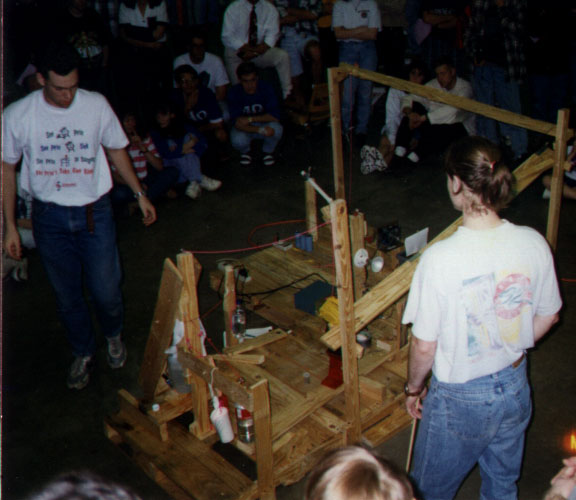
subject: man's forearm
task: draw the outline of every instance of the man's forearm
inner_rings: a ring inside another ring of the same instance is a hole
[[[349,29],[341,27],[337,27],[334,31],[336,38],[344,40],[348,39],[371,40],[376,40],[377,36],[377,28],[371,28],[365,27],[351,28]]]
[[[2,203],[4,218],[5,230],[16,230],[17,228],[15,213],[16,207],[16,178],[15,165],[10,164],[3,162],[2,165]]]
[[[533,320],[534,340],[536,342],[542,338],[559,319],[559,314],[558,313],[548,316],[542,316],[536,315]]]
[[[108,155],[115,166],[117,170],[117,172],[134,193],[143,192],[142,186],[135,172],[128,154],[125,149],[107,149]]]

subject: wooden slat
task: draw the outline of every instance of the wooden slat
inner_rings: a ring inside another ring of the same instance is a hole
[[[172,439],[167,442],[162,442],[140,426],[126,414],[122,413],[106,418],[106,424],[112,428],[121,436],[124,443],[131,448],[133,452],[145,455],[151,463],[170,479],[179,488],[190,493],[191,498],[198,500],[212,500],[216,498],[224,500],[230,500],[237,499],[244,490],[251,488],[253,482],[201,441],[190,434],[178,424],[169,424],[169,434]]]
[[[306,221],[307,229],[312,237],[313,242],[316,242],[318,239],[318,230],[314,228],[316,228],[318,224],[317,211],[317,204],[316,193],[314,188],[309,182],[305,182],[306,215]]]
[[[353,263],[357,250],[365,248],[366,224],[364,214],[357,211],[349,216],[350,240],[350,256]],[[353,286],[355,300],[357,300],[361,297],[366,285],[366,268],[359,268],[353,265],[352,268],[353,272],[354,288]]]
[[[337,68],[328,68],[328,75],[329,97],[330,106],[332,149],[332,156],[334,179],[334,188],[335,198],[341,199],[345,199],[344,167],[342,151],[342,134],[341,107],[340,88],[339,84],[343,72]]]
[[[177,265],[183,276],[183,290],[181,302],[182,319],[184,323],[185,342],[182,347],[198,356],[202,356],[203,350],[197,292],[197,288],[201,270],[201,266],[191,253],[182,253],[177,256]],[[196,436],[202,439],[214,432],[209,416],[209,392],[207,384],[201,378],[194,374],[190,374],[189,380],[193,385],[192,398],[195,418],[193,429]]]
[[[560,211],[563,193],[564,165],[566,162],[566,143],[568,139],[569,109],[563,109],[558,111],[558,119],[556,131],[556,139],[554,145],[554,151],[555,161],[550,188],[551,192],[551,196],[549,206],[546,237],[549,243],[553,249],[556,249],[558,234]]]
[[[236,307],[236,299],[235,278],[233,265],[225,265],[225,271],[223,307],[224,321],[226,336],[226,345],[230,346],[238,344],[238,340],[234,335],[232,331],[232,319],[234,311]]]
[[[178,313],[180,297],[183,285],[182,275],[170,260],[166,259],[165,261],[153,319],[148,338],[139,376],[139,383],[142,388],[144,398],[149,401],[153,400],[156,389],[165,367],[166,359],[165,350],[171,345],[174,325]]]
[[[446,92],[410,82],[405,80],[367,70],[347,64],[341,63],[338,69],[354,76],[385,85],[438,102],[442,103],[491,118],[498,121],[521,127],[537,132],[552,136],[556,136],[556,125],[508,111],[463,97],[452,95]],[[568,133],[568,139],[573,135],[573,131]]]
[[[178,350],[178,360],[182,366],[192,371],[203,379],[207,383],[213,382],[213,385],[229,396],[231,400],[240,404],[249,411],[253,411],[253,400],[250,393],[232,377],[227,375],[217,368],[212,367],[207,361],[196,357],[180,349]]]
[[[279,329],[276,329],[252,339],[247,339],[240,344],[225,348],[224,351],[227,354],[234,355],[241,354],[280,340],[286,337],[288,334]]]
[[[274,484],[274,462],[272,450],[272,434],[270,412],[270,398],[267,380],[263,380],[251,387],[254,400],[254,410],[253,415],[254,419],[255,435],[256,460],[258,479],[258,488],[261,500],[276,500]]]
[[[350,256],[350,246],[348,220],[348,215],[345,201],[340,199],[331,203],[331,214],[334,252],[338,290],[339,319],[341,332],[342,358],[342,368],[344,383],[344,390],[346,402],[346,419],[350,426],[347,433],[347,440],[349,444],[358,442],[361,434],[360,421],[360,410],[358,376],[358,366],[356,352],[357,347],[354,329],[354,301],[352,275]]]

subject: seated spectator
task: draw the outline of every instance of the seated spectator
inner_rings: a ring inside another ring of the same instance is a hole
[[[264,165],[272,167],[275,163],[274,152],[282,136],[283,128],[279,121],[280,111],[275,93],[271,85],[259,79],[257,68],[254,63],[248,62],[238,65],[237,76],[240,82],[232,87],[229,94],[229,106],[232,126],[231,133],[231,142],[233,147],[241,153],[240,163],[244,166],[250,166],[253,160],[250,154],[252,140],[259,139],[263,140],[262,148]]]
[[[168,193],[179,178],[179,171],[173,167],[164,167],[163,162],[150,135],[142,129],[141,122],[133,112],[125,112],[122,118],[122,126],[130,142],[126,149],[132,161],[136,173],[148,198],[153,201],[166,194],[173,197],[175,192]],[[112,202],[118,205],[135,201],[133,193],[129,187],[113,168],[112,172],[114,181],[114,186],[111,193]]]
[[[280,15],[281,36],[280,45],[289,55],[292,84],[293,105],[300,109],[304,106],[306,92],[303,87],[304,59],[310,62],[310,79],[312,84],[322,83],[323,73],[323,63],[321,55],[317,21],[322,12],[323,8],[321,0],[276,0],[276,6]]]
[[[80,86],[85,89],[92,90],[107,94],[106,75],[109,59],[109,47],[111,36],[103,19],[90,5],[88,0],[68,0],[66,7],[63,11],[58,11],[54,19],[54,31],[63,41],[72,45],[77,51],[80,56],[79,75]]]
[[[406,157],[410,162],[417,163],[420,159],[432,154],[442,152],[453,142],[457,139],[467,135],[475,135],[475,114],[441,103],[417,97],[403,105],[405,116],[398,130],[395,152],[396,157]],[[449,58],[442,58],[437,61],[435,68],[436,78],[428,82],[426,86],[457,96],[473,98],[472,88],[469,82],[457,76],[455,67]]]
[[[403,109],[403,104],[407,99],[410,103],[416,96],[407,96],[406,92],[391,87],[388,92],[386,103],[386,109],[385,124],[382,129],[380,141],[378,147],[364,145],[361,150],[361,173],[368,174],[376,170],[383,171],[389,166],[393,157],[396,140],[397,132],[404,114]],[[414,60],[406,69],[408,80],[413,83],[421,84],[425,81],[426,69],[422,61]]]
[[[364,448],[357,446],[350,446],[332,451],[314,467],[309,476],[305,492],[305,500],[414,500],[413,490],[407,475],[390,461],[375,456]]]
[[[188,52],[179,56],[174,59],[173,66],[174,70],[183,65],[190,65],[196,71],[202,85],[208,88],[215,94],[216,98],[220,104],[226,103],[227,92],[230,82],[222,61],[219,57],[214,54],[206,52],[205,45],[206,40],[204,34],[199,31],[192,33],[187,47]]]
[[[238,83],[236,70],[241,63],[250,61],[260,68],[274,67],[278,75],[284,100],[290,95],[292,87],[290,69],[290,61],[287,52],[275,46],[280,36],[278,11],[272,3],[266,0],[234,0],[225,11],[222,29],[222,42],[225,47],[225,54],[224,58],[230,79],[234,84]]]
[[[176,68],[174,75],[177,87],[173,92],[172,98],[176,111],[182,114],[186,119],[191,121],[197,130],[201,132],[208,140],[208,144],[219,146],[222,153],[228,148],[228,134],[224,125],[224,121],[221,110],[214,94],[211,90],[200,83],[199,75],[191,65],[183,65]]]
[[[196,199],[201,195],[201,190],[214,191],[221,187],[221,181],[202,175],[200,159],[206,148],[206,142],[203,136],[191,125],[177,118],[170,105],[161,104],[156,107],[155,117],[157,126],[151,132],[152,138],[163,160],[164,165],[168,167],[177,167],[179,174],[178,183],[188,183],[184,194],[192,199]]]
[[[171,77],[170,58],[166,44],[167,40],[166,30],[169,23],[166,6],[164,0],[122,0],[119,11],[120,44],[117,64],[119,97],[122,104],[128,103],[132,108],[143,107],[145,100],[149,98],[151,93],[156,92],[162,88],[167,89],[171,87]]]
[[[566,198],[576,200],[576,148],[572,145],[567,147],[568,156],[568,160],[571,164],[571,170],[564,172],[563,195]],[[548,200],[551,196],[550,188],[552,179],[552,175],[547,175],[542,178],[542,182],[545,188],[542,197]]]

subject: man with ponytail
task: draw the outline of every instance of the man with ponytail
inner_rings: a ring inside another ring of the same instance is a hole
[[[454,208],[463,214],[463,225],[450,237],[437,243],[424,252],[414,275],[403,321],[412,324],[408,377],[405,387],[407,412],[416,419],[421,419],[414,448],[412,475],[425,500],[452,499],[469,471],[478,463],[482,479],[480,499],[516,500],[526,430],[532,411],[525,353],[557,322],[561,302],[552,254],[546,240],[532,228],[514,225],[497,214],[510,201],[513,190],[513,176],[502,162],[499,149],[488,140],[478,137],[466,137],[453,144],[446,153],[445,162],[449,195]],[[431,369],[432,373],[429,389],[425,382]]]

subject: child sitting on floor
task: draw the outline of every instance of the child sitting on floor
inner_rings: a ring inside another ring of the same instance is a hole
[[[201,190],[214,191],[221,187],[221,181],[207,177],[201,173],[200,157],[206,149],[206,142],[202,135],[197,132],[193,126],[177,119],[169,104],[161,104],[156,109],[155,117],[157,126],[151,133],[152,138],[163,160],[165,166],[176,167],[180,173],[179,182],[188,182],[185,194],[192,199],[196,199],[201,195]]]

